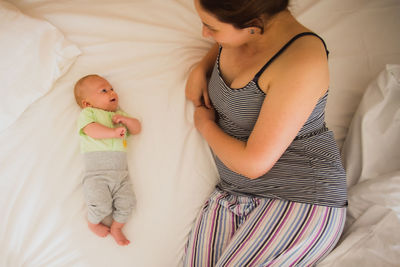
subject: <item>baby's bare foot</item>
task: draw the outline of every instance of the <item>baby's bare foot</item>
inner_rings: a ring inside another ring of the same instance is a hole
[[[124,224],[114,221],[111,226],[110,230],[110,234],[111,234],[117,243],[118,245],[125,246],[129,244],[130,242],[125,236],[122,232],[122,228],[124,225]]]
[[[93,224],[89,222],[88,221],[88,226],[90,230],[98,236],[102,237],[106,237],[110,232],[110,228],[101,223],[97,224]]]

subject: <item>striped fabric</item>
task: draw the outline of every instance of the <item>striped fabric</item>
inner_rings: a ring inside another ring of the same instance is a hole
[[[282,199],[299,202],[334,207],[343,207],[347,205],[346,175],[341,162],[340,154],[332,133],[325,125],[325,110],[328,94],[327,92],[318,102],[313,111],[295,139],[270,171],[256,179],[249,179],[227,168],[218,157],[214,155],[220,178],[220,183],[216,186],[221,190],[238,195],[248,195],[267,198]],[[310,31],[296,36],[291,40],[256,74],[255,78],[244,87],[239,89],[233,89],[226,85],[219,71],[219,56],[216,62],[209,83],[209,95],[217,114],[217,123],[226,133],[242,141],[247,140],[255,124],[266,95],[258,86],[258,78],[267,67],[297,39],[306,35],[316,35]]]
[[[204,206],[192,232],[186,250],[186,257],[183,266],[199,266],[203,267],[216,266],[248,266],[313,266],[333,249],[339,238],[343,228],[346,214],[346,208],[337,208],[293,202],[283,200],[240,196],[235,196],[217,189]]]

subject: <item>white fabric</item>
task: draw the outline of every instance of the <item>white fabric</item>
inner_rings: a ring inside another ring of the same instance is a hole
[[[0,215],[0,266],[12,267],[30,266],[178,266],[183,255],[185,243],[198,209],[214,186],[216,178],[216,170],[207,146],[192,124],[193,108],[184,98],[184,84],[190,67],[198,60],[211,44],[200,36],[201,25],[195,13],[192,1],[80,1],[28,1],[20,8],[27,14],[48,20],[65,34],[68,39],[79,46],[82,53],[67,73],[58,80],[50,92],[31,105],[15,123],[0,134]],[[105,76],[119,94],[121,107],[128,113],[142,120],[142,133],[128,138],[128,162],[137,204],[133,214],[124,230],[131,243],[128,247],[119,247],[110,236],[102,240],[89,231],[85,220],[86,212],[81,184],[83,167],[76,126],[76,121],[80,111],[73,97],[73,85],[81,77],[90,73],[97,73]]]
[[[400,65],[387,65],[385,69],[380,73],[378,77],[371,82],[367,89],[353,118],[343,149],[343,154],[345,166],[347,172],[348,184],[350,186],[362,181],[379,177],[383,175],[400,169],[400,149],[392,149],[400,146]]]
[[[79,49],[70,42],[66,40],[61,32],[45,20],[35,19],[25,15],[12,5],[4,1],[0,1],[0,35],[1,39],[0,46],[0,80],[2,84],[0,88],[1,97],[0,100],[0,132],[12,124],[29,105],[49,91],[52,87],[55,80],[65,73],[80,53]]]
[[[396,29],[400,28],[400,0],[326,0],[322,1],[314,0],[297,0],[291,2],[293,8],[296,12],[299,20],[323,37],[327,44],[330,53],[329,57],[330,73],[330,91],[327,105],[326,118],[329,128],[333,130],[339,146],[341,147],[346,136],[349,125],[365,90],[369,82],[376,77],[386,64],[400,64],[400,34],[396,34]]]
[[[349,196],[349,205],[345,231],[340,244],[325,260],[321,266],[351,266],[356,264],[362,266],[397,266],[400,261],[400,154],[399,146],[400,142],[400,65],[387,65],[375,79],[368,86],[353,119],[343,147],[343,155],[346,168],[348,172]]]
[[[82,51],[70,69],[54,83],[51,90],[29,106],[13,125],[0,132],[0,250],[0,266],[12,267],[61,266],[145,266],[180,266],[187,237],[199,209],[217,181],[217,174],[208,146],[193,127],[193,106],[184,98],[184,87],[189,69],[211,47],[211,42],[201,37],[201,23],[195,12],[192,0],[96,0],[42,1],[14,0],[14,4],[25,14],[51,23]],[[124,230],[131,242],[128,247],[120,247],[109,237],[102,239],[92,234],[87,228],[85,220],[86,212],[81,185],[82,165],[76,128],[76,120],[80,110],[73,97],[73,85],[81,77],[90,73],[105,75],[119,94],[121,107],[130,114],[141,119],[143,128],[141,134],[128,138],[128,161],[134,189],[138,203],[130,220]],[[331,55],[332,85],[328,102],[329,125],[337,134],[338,142],[343,141],[352,116],[367,85],[387,63],[399,63],[400,41],[398,17],[400,3],[396,0],[373,1],[369,0],[298,0],[293,2],[292,7],[299,19],[326,39]],[[361,223],[350,226],[342,243],[325,261],[327,266],[342,261],[344,266],[362,266],[362,259],[345,253],[358,240],[367,240],[368,252],[359,247],[358,256],[376,250],[382,257],[392,258],[399,253],[398,240],[394,234],[384,252],[381,248],[386,241],[385,230],[398,226],[391,213],[397,213],[398,203],[384,196],[391,184],[394,191],[398,178],[383,175],[381,180],[366,180],[350,191],[350,214]],[[371,233],[369,225],[378,225],[376,233],[364,239],[366,232]],[[373,205],[379,208],[379,214],[367,208]],[[383,185],[385,190],[371,190]],[[371,203],[363,201],[369,194]],[[382,241],[374,245],[374,237]],[[359,49],[367,44],[370,49]]]
[[[393,267],[398,266],[400,259],[399,245],[400,237],[400,226],[399,217],[392,210],[379,206],[372,206],[357,220],[342,238],[340,244],[317,266],[322,267],[364,266],[363,267],[389,266]]]

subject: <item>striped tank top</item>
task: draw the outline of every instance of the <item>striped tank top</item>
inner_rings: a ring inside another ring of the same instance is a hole
[[[250,179],[231,170],[214,154],[215,162],[221,179],[216,187],[231,194],[280,199],[298,202],[334,207],[343,207],[347,205],[346,174],[341,162],[340,153],[332,133],[325,125],[325,109],[328,91],[318,102],[311,114],[290,145],[273,167],[268,172],[256,179]],[[216,120],[221,129],[229,135],[246,142],[255,124],[266,95],[258,86],[258,79],[265,69],[298,38],[307,35],[313,35],[321,39],[326,49],[326,45],[320,36],[310,32],[305,32],[295,36],[272,57],[245,87],[238,89],[232,89],[224,81],[219,70],[219,54],[215,63],[208,87],[210,99],[216,111]]]

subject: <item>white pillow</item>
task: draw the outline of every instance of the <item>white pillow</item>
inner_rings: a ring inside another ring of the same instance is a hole
[[[347,172],[348,186],[352,186],[357,183],[382,176],[396,171],[400,171],[400,72],[400,65],[392,64],[385,67],[376,79],[371,82],[365,92],[351,123],[342,151],[344,160],[345,167]]]
[[[0,90],[1,95],[0,100],[0,132],[11,125],[23,112],[27,107],[50,90],[54,82],[66,72],[81,52],[77,46],[66,40],[61,32],[47,21],[33,18],[25,15],[10,3],[0,0],[0,79],[1,83]]]

